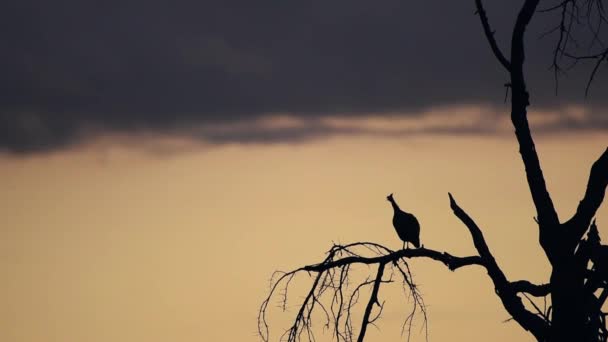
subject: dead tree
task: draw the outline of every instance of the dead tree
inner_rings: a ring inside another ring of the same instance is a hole
[[[482,230],[449,193],[449,203],[454,214],[469,230],[477,255],[461,257],[444,252],[423,248],[394,251],[372,242],[360,242],[347,245],[334,245],[322,262],[304,267],[273,277],[271,291],[261,307],[258,322],[260,335],[265,341],[269,338],[266,316],[270,299],[279,295],[284,309],[287,302],[287,288],[297,273],[306,272],[314,276],[314,281],[291,326],[281,338],[294,342],[305,336],[312,340],[312,314],[316,309],[325,315],[325,326],[332,330],[337,341],[363,341],[369,324],[374,324],[382,311],[383,305],[377,297],[382,284],[400,279],[413,298],[414,307],[406,317],[404,329],[411,327],[413,315],[420,311],[426,320],[425,306],[410,273],[407,260],[413,258],[429,258],[445,264],[452,271],[468,266],[484,267],[505,309],[514,321],[540,341],[607,341],[606,314],[601,310],[608,295],[608,246],[602,244],[593,218],[603,200],[608,181],[608,148],[592,166],[585,193],[572,217],[561,221],[548,191],[527,119],[527,109],[530,104],[523,67],[525,58],[524,39],[528,25],[537,12],[561,11],[561,22],[550,32],[557,35],[556,47],[553,53],[553,66],[556,77],[564,70],[564,62],[591,60],[595,62],[587,86],[587,93],[600,64],[607,61],[608,49],[581,55],[571,52],[571,43],[576,32],[573,23],[581,18],[589,18],[592,10],[596,12],[600,24],[606,22],[601,0],[564,0],[552,7],[538,9],[539,0],[525,0],[519,11],[512,31],[510,57],[505,55],[495,39],[488,17],[481,0],[475,0],[476,12],[479,16],[484,34],[495,57],[510,77],[508,86],[511,90],[511,120],[514,127],[529,189],[536,210],[540,244],[552,268],[551,276],[546,284],[534,284],[526,280],[510,280],[500,268],[484,238]],[[354,285],[350,281],[350,267],[357,264],[374,265],[377,273]],[[367,286],[372,287],[363,312],[363,317],[356,330],[352,321],[353,308],[359,298],[361,289]],[[551,306],[542,310],[531,301],[529,296],[541,297],[550,296]],[[594,32],[593,43],[598,41],[599,26]],[[525,306],[524,300],[528,300],[532,305]],[[325,296],[329,297],[329,301],[320,300]]]

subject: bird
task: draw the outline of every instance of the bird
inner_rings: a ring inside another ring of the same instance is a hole
[[[406,246],[409,247],[408,243],[412,243],[416,248],[420,248],[420,226],[418,221],[414,215],[401,210],[395,201],[392,193],[386,197],[391,204],[394,210],[394,213],[392,223],[399,237],[403,242],[403,249],[406,249]]]

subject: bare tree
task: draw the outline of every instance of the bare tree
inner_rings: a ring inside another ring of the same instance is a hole
[[[278,273],[273,277],[270,293],[261,306],[258,320],[260,337],[268,341],[267,309],[271,299],[279,295],[284,310],[287,303],[287,290],[296,273],[307,272],[314,275],[314,281],[291,326],[282,337],[289,341],[296,341],[305,336],[313,340],[311,314],[316,310],[325,314],[325,326],[332,329],[336,340],[353,341],[357,331],[357,341],[363,341],[368,326],[374,324],[382,312],[384,303],[378,300],[378,291],[383,284],[399,280],[413,300],[413,308],[405,318],[404,330],[409,331],[415,313],[420,311],[426,323],[426,311],[424,302],[412,278],[407,262],[410,258],[429,258],[442,263],[452,270],[474,265],[485,268],[505,309],[514,321],[540,341],[607,341],[606,314],[601,310],[608,295],[608,246],[601,244],[594,217],[603,200],[608,181],[608,148],[591,167],[586,191],[574,215],[566,220],[560,220],[548,191],[527,119],[527,108],[530,103],[523,67],[525,58],[524,39],[528,25],[537,12],[559,11],[561,19],[556,28],[549,32],[557,35],[552,65],[556,76],[579,61],[592,60],[595,64],[589,77],[586,93],[601,63],[607,61],[608,49],[603,46],[599,37],[600,27],[605,21],[602,0],[565,0],[544,9],[538,9],[540,0],[525,0],[519,11],[512,31],[510,57],[505,55],[495,39],[488,17],[481,0],[474,0],[476,8],[486,38],[494,55],[509,76],[511,93],[511,117],[519,147],[531,196],[536,210],[540,244],[552,268],[551,276],[547,284],[534,284],[526,280],[509,280],[495,259],[478,225],[457,203],[453,196],[449,194],[450,206],[454,214],[469,230],[477,255],[461,257],[426,248],[410,249],[394,251],[372,242],[361,242],[345,245],[334,245],[322,262],[302,267],[287,273]],[[573,46],[578,25],[584,19],[593,33],[590,49],[600,49],[587,54],[577,55]],[[367,286],[372,288],[363,312],[363,318],[355,331],[352,320],[352,311],[360,296],[361,289]],[[377,273],[352,285],[350,270],[356,264],[376,265]],[[540,309],[529,297],[550,297],[551,306]],[[330,300],[321,300],[326,295]]]

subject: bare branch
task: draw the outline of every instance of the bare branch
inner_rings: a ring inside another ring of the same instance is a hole
[[[545,334],[548,327],[547,323],[542,319],[526,309],[520,298],[519,298],[504,274],[497,264],[489,249],[481,231],[477,225],[465,211],[459,207],[451,194],[449,194],[450,201],[450,205],[454,213],[467,227],[470,232],[475,246],[490,277],[494,284],[496,293],[502,301],[503,305],[507,311],[525,330],[529,331],[540,341]]]
[[[518,14],[512,36],[511,49],[511,59],[512,67],[511,71],[512,77],[516,79],[518,86],[525,86],[522,67],[525,57],[523,44],[525,31],[534,14],[540,0],[526,0],[523,5]]]
[[[549,12],[553,11],[562,7],[572,0],[565,0],[560,3],[556,5],[550,7],[537,10],[539,13]]]
[[[511,118],[519,145],[521,157],[524,164],[527,180],[537,213],[539,223],[541,244],[550,261],[553,262],[555,252],[553,246],[553,242],[545,232],[559,225],[559,219],[548,191],[530,130],[527,117],[527,107],[529,103],[529,95],[527,91],[523,71],[523,66],[525,57],[524,48],[524,37],[526,29],[536,10],[539,0],[526,0],[523,5],[517,17],[512,36],[511,47],[511,82],[512,86],[511,109]]]
[[[310,317],[310,312],[312,312],[315,303],[315,299],[314,294],[317,289],[320,280],[323,274],[319,273],[316,278],[297,315],[293,325],[286,333],[290,342],[296,341],[303,330],[307,330],[309,335],[311,334],[310,329],[310,324],[307,323]]]
[[[569,32],[566,28],[566,17],[568,4],[572,0],[569,0],[564,2],[561,6],[562,10],[561,13],[561,17],[559,25],[559,36],[558,40],[554,49],[553,56],[552,67],[554,71],[555,91],[557,96],[559,78],[558,77],[561,70],[558,62],[560,58],[563,54],[566,48],[569,36]]]
[[[561,65],[561,57],[567,57],[571,59],[571,66],[576,65],[578,61],[592,59],[596,60],[595,64],[589,76],[585,89],[585,96],[588,96],[591,85],[602,62],[605,61],[608,55],[608,49],[605,48],[600,36],[601,28],[603,24],[608,22],[605,16],[605,11],[601,0],[565,0],[541,12],[548,12],[557,10],[561,10],[559,25],[559,36],[556,42],[553,52],[552,68],[554,69],[555,83],[557,92],[558,82],[558,74],[564,69]],[[586,48],[590,51],[596,45],[600,47],[602,51],[598,53],[592,53],[579,57],[575,56],[571,51],[580,48],[574,36],[581,29],[586,29],[585,32],[591,33],[592,37],[590,45]],[[593,14],[597,15],[597,21],[592,20]],[[574,48],[571,48],[569,42],[574,42]]]
[[[510,71],[511,66],[509,61],[506,58],[498,46],[494,34],[495,32],[491,28],[486,13],[481,0],[475,0],[476,9],[480,19],[483,29],[485,35],[495,56],[498,60],[505,68],[508,71]]]
[[[354,264],[377,264],[395,262],[402,258],[411,258],[424,257],[439,261],[446,265],[449,269],[454,270],[464,266],[475,265],[483,265],[480,256],[457,257],[445,252],[440,252],[422,247],[417,249],[405,249],[396,251],[389,254],[373,257],[352,256],[343,258],[333,261],[325,262],[318,264],[304,266],[301,270],[312,272],[322,272],[334,268]]]
[[[575,213],[571,219],[563,224],[573,232],[573,240],[577,244],[589,227],[594,216],[605,196],[605,190],[608,185],[608,150],[607,148],[597,161],[593,165],[591,169],[586,191],[584,197],[580,202]]]
[[[608,49],[606,49],[597,59],[597,61],[591,73],[585,89],[585,95],[586,97],[589,93],[590,88],[591,84],[593,81],[601,63],[606,60],[608,60]]]
[[[348,337],[347,341],[352,341],[353,331],[351,315],[352,310],[353,306],[357,303],[359,296],[359,292],[362,287],[369,285],[375,282],[368,279],[357,286],[353,292],[349,300],[346,310],[346,319],[345,326],[346,334]]]
[[[398,263],[395,264],[396,268],[402,276],[405,284],[410,289],[411,293],[411,297],[413,297],[413,305],[412,309],[410,313],[405,320],[402,326],[402,336],[404,332],[407,329],[408,337],[408,342],[411,336],[411,331],[414,317],[418,308],[422,311],[424,326],[427,337],[428,335],[427,314],[426,310],[426,306],[423,299],[418,290],[416,285],[413,283],[413,279],[412,274],[409,267],[407,263],[402,259],[401,261],[404,267],[404,268]]]
[[[450,206],[454,213],[465,225],[469,230],[475,247],[479,253],[480,257],[486,262],[490,259],[495,260],[491,254],[480,229],[477,225],[472,219],[456,202],[451,193],[448,193],[450,201]]]
[[[344,295],[342,283],[343,285],[347,279],[349,267],[348,266],[340,268],[340,273],[338,283],[335,287],[336,290],[332,299],[331,308],[334,318],[334,330],[337,342],[342,337],[346,342],[346,339],[340,331],[340,319],[341,319],[344,307]],[[334,304],[337,304],[337,309],[338,310],[334,311]]]
[[[520,280],[509,283],[511,287],[513,291],[518,292],[527,293],[533,296],[538,297],[542,297],[546,296],[550,294],[550,284],[546,283],[540,285],[534,284],[526,280]]]
[[[262,339],[262,340],[267,341],[269,340],[269,327],[266,318],[266,313],[269,302],[275,292],[278,288],[281,283],[286,279],[287,286],[295,274],[302,270],[298,269],[291,272],[285,273],[275,282],[271,284],[271,288],[269,294],[266,298],[261,304],[258,316],[258,333]],[[287,297],[287,288],[286,286],[282,302],[283,310],[285,310],[286,303]]]
[[[367,329],[367,327],[370,322],[370,317],[374,304],[378,304],[380,306],[378,302],[378,293],[381,282],[385,266],[385,264],[380,262],[377,273],[369,300],[366,308],[364,314],[360,332],[359,336],[357,340],[359,342],[363,342]]]

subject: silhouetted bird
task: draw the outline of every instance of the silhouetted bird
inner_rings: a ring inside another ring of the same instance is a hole
[[[414,215],[405,212],[401,210],[395,201],[392,193],[387,196],[387,200],[391,203],[394,210],[393,225],[399,237],[403,242],[403,248],[406,248],[406,244],[410,242],[416,247],[420,247],[420,241],[419,237],[420,231],[420,226],[418,221]]]

